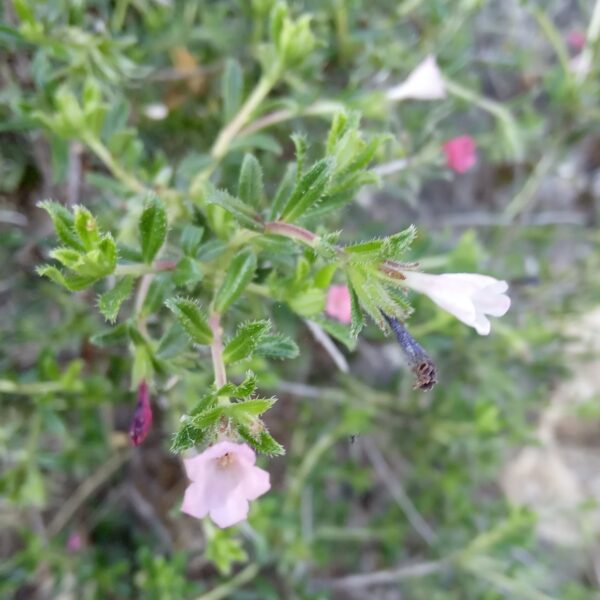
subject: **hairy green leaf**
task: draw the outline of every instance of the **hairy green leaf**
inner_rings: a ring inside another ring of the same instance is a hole
[[[291,359],[296,358],[299,354],[299,349],[296,343],[289,337],[284,334],[264,335],[259,341],[255,350],[256,354],[269,358],[280,359]]]
[[[253,208],[225,191],[213,188],[208,192],[205,203],[220,206],[235,218],[239,224],[249,229],[256,230],[261,230],[263,226],[259,215],[255,212]]]
[[[192,342],[199,344],[207,345],[212,342],[212,333],[205,316],[198,304],[194,300],[179,297],[166,300],[165,304],[173,313],[182,327],[186,332]]]
[[[74,228],[74,219],[72,214],[67,208],[56,202],[49,200],[38,203],[38,206],[46,211],[52,219],[55,230],[58,237],[65,246],[80,251],[85,250],[84,246],[79,239]]]
[[[254,207],[259,207],[262,201],[264,192],[262,170],[258,160],[251,154],[246,154],[241,167],[238,188],[238,195],[242,201]]]
[[[243,292],[246,286],[252,281],[256,269],[257,261],[256,257],[250,250],[246,249],[237,254],[232,260],[228,267],[224,280],[215,297],[215,307],[216,311],[222,314]]]
[[[117,283],[114,288],[105,292],[99,296],[98,305],[100,311],[108,322],[113,322],[116,320],[121,305],[130,295],[132,291],[134,279],[130,276],[126,276]]]
[[[139,223],[139,230],[141,249],[143,260],[147,263],[151,263],[154,259],[162,247],[165,241],[167,233],[167,216],[163,202],[157,196],[150,196],[146,201],[144,207]]]
[[[270,330],[270,322],[263,320],[261,321],[255,321],[243,324],[239,327],[235,335],[227,344],[224,349],[223,356],[225,363],[232,363],[240,361],[250,357],[263,337]]]
[[[305,212],[319,202],[325,193],[333,171],[334,163],[333,158],[327,157],[314,164],[300,179],[286,204],[280,219],[287,221],[294,221],[301,217]]]

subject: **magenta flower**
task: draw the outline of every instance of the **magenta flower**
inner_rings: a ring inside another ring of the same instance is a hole
[[[449,168],[458,173],[464,173],[470,169],[476,164],[477,158],[475,140],[471,137],[467,135],[453,138],[447,141],[443,145],[443,150],[446,156],[446,163]]]
[[[142,380],[138,388],[138,397],[136,406],[129,433],[133,445],[138,446],[144,441],[148,434],[152,425],[153,415],[149,397],[149,390],[146,382]]]
[[[249,502],[258,498],[270,489],[270,478],[269,473],[255,465],[256,456],[253,450],[246,444],[239,444],[229,441],[221,441],[208,448],[198,456],[184,460],[185,469],[191,483],[186,490],[181,510],[189,515],[200,519],[208,515],[220,529],[229,527],[246,519],[249,511]]]
[[[351,323],[351,302],[350,293],[346,285],[333,285],[328,290],[325,310],[326,314],[345,324]]]

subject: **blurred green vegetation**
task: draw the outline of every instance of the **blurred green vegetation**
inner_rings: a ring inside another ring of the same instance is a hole
[[[0,8],[0,274],[0,438],[3,447],[0,483],[1,598],[142,598],[147,599],[405,598],[411,600],[586,600],[600,596],[590,565],[573,571],[568,551],[542,545],[535,535],[536,513],[510,506],[499,487],[499,474],[512,450],[533,440],[533,425],[555,383],[569,375],[563,356],[564,325],[598,302],[598,236],[599,96],[599,2],[511,2],[472,0],[340,0],[289,2],[293,15],[311,14],[315,43],[297,67],[283,70],[256,116],[233,141],[212,175],[215,185],[234,191],[245,151],[260,157],[267,196],[271,197],[295,149],[290,134],[305,133],[311,159],[321,157],[335,107],[361,111],[366,136],[388,135],[374,164],[409,159],[407,167],[362,190],[346,210],[317,217],[309,224],[339,230],[344,243],[394,233],[414,223],[420,231],[409,258],[434,271],[489,273],[510,282],[513,308],[482,338],[422,297],[412,296],[411,332],[437,360],[440,384],[430,393],[415,392],[411,374],[398,364],[396,344],[369,324],[349,358],[350,373],[340,373],[287,304],[269,301],[267,310],[277,330],[295,338],[301,356],[285,363],[258,357],[231,369],[231,378],[240,382],[249,367],[257,374],[263,395],[278,394],[279,402],[265,419],[270,431],[286,448],[286,455],[260,463],[271,472],[273,490],[253,505],[248,523],[222,531],[178,512],[186,480],[177,457],[168,450],[179,421],[213,382],[208,353],[198,362],[178,330],[162,346],[173,379],[162,377],[153,396],[155,421],[151,435],[140,448],[130,448],[126,434],[135,404],[128,343],[118,323],[111,331],[117,345],[97,337],[108,329],[91,290],[71,293],[35,273],[55,243],[48,217],[35,203],[43,199],[87,206],[127,253],[131,248],[147,185],[171,199],[169,240],[176,245],[215,224],[194,201],[194,178],[211,166],[210,150],[217,136],[275,59],[265,49],[271,0],[12,1]],[[169,311],[160,308],[166,296],[201,291],[203,262],[219,252],[218,239],[206,239],[196,261],[180,261],[175,279],[157,277],[146,300],[149,330],[159,338]],[[400,82],[427,54],[434,54],[450,83],[446,101],[386,104],[381,91]],[[479,163],[475,172],[453,179],[443,165],[441,142],[466,132],[478,141]],[[588,28],[591,71],[583,76],[571,69],[567,32]],[[264,298],[256,298],[232,310],[235,320],[263,317]],[[260,118],[277,115],[272,125]]]

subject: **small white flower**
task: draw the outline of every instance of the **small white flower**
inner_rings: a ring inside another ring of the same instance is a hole
[[[146,117],[152,120],[162,120],[168,116],[169,110],[167,106],[161,103],[154,103],[144,106],[144,113]]]
[[[446,88],[442,74],[437,64],[435,57],[430,55],[414,69],[403,83],[389,89],[386,95],[389,101],[401,101],[406,99],[427,100],[431,100],[442,99],[446,97]]]
[[[410,271],[403,271],[404,284],[415,291],[423,293],[439,306],[466,324],[474,328],[481,335],[488,335],[491,329],[491,325],[487,315],[497,317],[503,316],[509,309],[511,302],[506,292],[509,284],[489,276],[472,273],[454,273],[435,275]]]

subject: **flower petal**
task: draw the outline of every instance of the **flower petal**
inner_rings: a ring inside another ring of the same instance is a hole
[[[243,493],[248,500],[254,500],[267,492],[270,488],[270,474],[266,471],[257,467],[255,467],[246,473],[242,485]]]
[[[225,503],[210,509],[210,516],[217,526],[221,528],[227,528],[246,519],[249,511],[249,502],[240,494],[231,494]]]
[[[185,470],[188,477],[191,481],[200,481],[204,477],[205,467],[207,462],[204,453],[190,458],[185,458],[183,461]]]
[[[204,518],[208,513],[209,508],[206,502],[204,485],[192,483],[186,489],[181,509],[184,513],[197,518]]]
[[[489,295],[485,290],[476,294],[473,299],[477,311],[486,314],[497,317],[501,317],[509,310],[511,303],[510,298],[504,294],[499,294]]]

